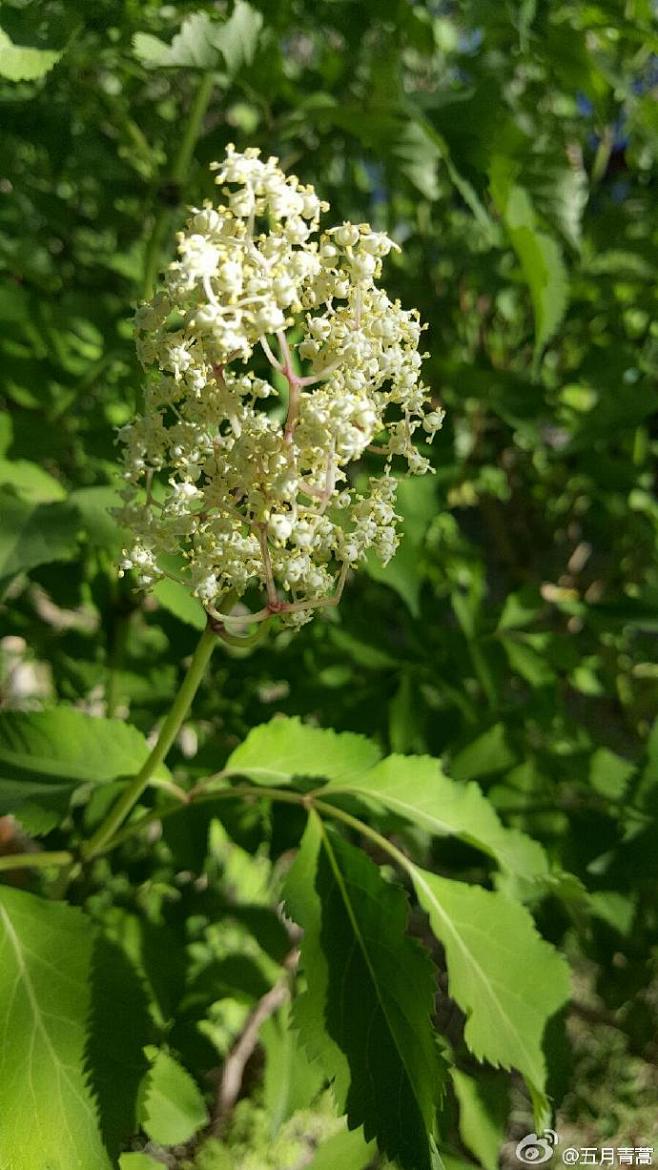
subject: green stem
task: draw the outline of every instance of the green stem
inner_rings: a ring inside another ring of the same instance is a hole
[[[203,120],[211,99],[215,76],[210,71],[203,74],[191,105],[184,131],[171,165],[169,179],[174,184],[183,186],[186,181],[194,152],[202,127]],[[167,234],[172,215],[169,208],[163,206],[156,217],[146,247],[144,264],[143,297],[147,300],[152,294],[159,267],[163,242]]]
[[[598,184],[605,176],[609,164],[614,142],[613,132],[611,127],[605,127],[603,131],[595,154],[590,177],[592,185]]]
[[[281,789],[251,785],[241,785],[225,788],[212,792],[202,792],[195,799],[194,792],[190,793],[190,803],[197,804],[252,797],[284,803],[300,805],[308,811],[314,810],[319,813],[340,821],[369,839],[393,859],[406,872],[411,873],[411,862],[400,850],[381,834],[364,822],[325,800],[318,799],[315,793],[303,793],[293,790]],[[180,810],[180,804],[169,810],[148,815],[139,821],[126,827],[124,831],[113,838],[109,847],[113,849],[152,821],[165,819],[167,815]]]
[[[412,864],[406,855],[381,834],[359,819],[346,812],[342,809],[327,802],[317,799],[312,802],[315,810],[340,821],[371,840],[381,849],[386,852],[406,872],[411,873]]]
[[[135,805],[149,783],[155,771],[164,760],[181,727],[204,675],[217,639],[209,625],[201,637],[184,680],[162,726],[156,742],[145,763],[110,811],[108,815],[93,835],[82,847],[82,857],[89,860],[105,849],[108,843]]]
[[[54,866],[62,867],[70,864],[74,860],[72,854],[66,851],[54,851],[50,852],[19,853],[0,856],[0,871],[9,871],[24,868],[44,868]]]
[[[214,76],[212,72],[205,72],[202,77],[191,106],[186,126],[171,169],[171,177],[174,182],[183,183],[186,179],[189,168],[199,135],[201,131],[203,119],[208,107],[214,85]]]

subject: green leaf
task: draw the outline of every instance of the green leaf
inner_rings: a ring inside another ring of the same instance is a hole
[[[455,755],[450,764],[450,770],[455,779],[462,781],[474,779],[506,770],[515,763],[517,758],[508,743],[504,724],[497,723],[484,732]]]
[[[118,490],[109,484],[78,489],[70,494],[69,501],[80,513],[82,532],[92,546],[107,549],[114,553],[121,549],[123,535],[121,527],[111,513],[112,509],[119,508],[121,501]]]
[[[180,30],[173,38],[170,46],[151,34],[136,33],[133,39],[133,48],[136,55],[146,68],[168,68],[175,67],[194,68],[205,70],[216,68],[218,64],[218,52],[213,40],[216,24],[207,13],[199,12],[188,15],[183,21]]]
[[[497,628],[498,632],[513,630],[529,625],[537,618],[544,604],[538,590],[528,589],[523,589],[507,595]]]
[[[420,594],[423,578],[420,560],[428,527],[437,511],[436,486],[432,477],[428,475],[421,478],[402,479],[398,482],[396,512],[401,518],[399,526],[401,537],[398,549],[391,561],[385,566],[373,555],[369,555],[367,561],[367,571],[370,577],[387,585],[396,591],[405,602],[413,616],[418,617],[420,612]]]
[[[546,1066],[541,1042],[547,1020],[569,998],[569,969],[563,958],[537,934],[532,918],[524,907],[495,892],[438,877],[413,865],[409,867],[420,904],[427,911],[433,932],[445,948],[450,994],[467,1016],[464,1038],[473,1055],[497,1067],[516,1068],[525,1078],[538,1111],[545,1110]]]
[[[260,1034],[266,1060],[263,1082],[263,1103],[267,1116],[270,1136],[274,1137],[283,1123],[297,1111],[308,1108],[323,1087],[324,1077],[318,1062],[310,1062],[300,1042],[298,1034],[291,1025],[289,1004],[285,1006],[265,1023]]]
[[[509,1113],[509,1095],[507,1085],[502,1086],[498,1079],[485,1080],[481,1074],[477,1080],[454,1067],[450,1072],[459,1107],[459,1130],[463,1143],[476,1157],[484,1170],[498,1170],[500,1154],[506,1138]]]
[[[231,77],[237,76],[241,69],[251,64],[254,58],[263,23],[263,15],[244,0],[236,0],[231,17],[222,25],[214,27],[213,43],[221,51]]]
[[[275,718],[269,722],[253,729],[228,759],[225,771],[247,776],[259,784],[273,786],[291,783],[294,777],[324,777],[338,781],[346,781],[374,765],[381,756],[377,747],[365,737],[350,733],[339,733],[306,725],[297,718]]]
[[[46,818],[39,831],[52,827],[67,809],[72,793],[82,784],[102,784],[117,778],[135,774],[148,756],[149,748],[144,738],[137,729],[119,720],[92,717],[74,709],[64,706],[40,712],[0,712],[0,813],[14,813],[21,819],[37,810]],[[158,776],[169,776],[168,770],[162,764]]]
[[[329,638],[336,647],[350,657],[360,666],[377,671],[396,669],[400,666],[400,659],[394,656],[373,642],[366,642],[354,636],[340,627],[331,626],[328,631]]]
[[[169,45],[151,34],[136,33],[133,39],[133,50],[143,65],[149,68],[192,68],[206,71],[221,68],[224,62],[231,78],[236,76],[242,68],[252,63],[263,23],[262,15],[243,0],[238,0],[230,17],[225,23],[220,23],[203,11],[190,14],[183,21],[180,29]]]
[[[120,1170],[162,1170],[163,1163],[141,1152],[135,1152],[122,1154],[119,1160],[119,1164]]]
[[[602,747],[595,751],[590,760],[589,772],[590,784],[595,791],[612,800],[617,800],[623,797],[631,777],[635,771],[635,765],[607,748]]]
[[[79,520],[76,510],[67,502],[38,503],[20,498],[6,490],[0,490],[0,582],[21,572],[25,572],[39,565],[56,561],[72,559],[76,554]]]
[[[203,1096],[190,1074],[172,1057],[164,1051],[158,1051],[143,1084],[140,1106],[141,1125],[152,1140],[164,1145],[176,1145],[187,1141],[207,1123],[208,1115]]]
[[[346,1110],[350,1127],[363,1125],[366,1140],[376,1139],[379,1147],[405,1170],[428,1170],[438,1164],[435,1143],[435,1114],[444,1077],[430,1023],[435,985],[431,962],[417,942],[406,936],[407,905],[402,889],[386,882],[368,857],[328,828],[312,813],[299,853],[284,889],[289,914],[303,927],[302,960],[308,988],[294,1008],[294,1018],[311,1057],[319,1059],[332,1081],[339,1107]]]
[[[345,1129],[334,1135],[319,1146],[311,1162],[306,1164],[306,1170],[364,1170],[372,1164],[376,1151],[375,1143],[366,1141],[361,1128],[351,1130]]]
[[[423,707],[419,700],[414,669],[406,669],[401,672],[398,688],[388,704],[388,729],[389,741],[393,751],[404,754],[423,749],[425,742],[423,731]]]
[[[0,1029],[4,1038],[0,1051],[0,1163],[14,1170],[34,1170],[46,1166],[51,1170],[109,1170],[110,1163],[101,1141],[95,1108],[84,1067],[89,999],[89,979],[93,938],[90,926],[81,911],[6,887],[0,887]]]
[[[437,166],[441,156],[441,152],[421,121],[411,118],[402,121],[398,134],[391,144],[391,151],[401,171],[425,198],[432,201],[438,198],[439,192],[437,177]]]
[[[630,936],[637,908],[633,898],[613,890],[591,892],[586,895],[589,910],[594,915],[604,921],[623,936]]]
[[[459,171],[451,154],[447,141],[432,125],[428,120],[422,119],[422,125],[426,134],[435,144],[440,158],[442,159],[451,182],[471,212],[475,221],[481,230],[485,239],[489,245],[498,241],[499,230],[472,185]]]
[[[322,798],[327,799],[341,792],[350,792],[382,806],[416,826],[438,836],[455,835],[492,856],[502,868],[514,874],[530,879],[545,875],[548,871],[548,864],[543,850],[539,844],[518,831],[505,829],[493,807],[475,783],[462,784],[454,782],[443,773],[438,761],[426,756],[391,755],[352,781],[330,782],[322,792]]]
[[[533,687],[537,688],[555,685],[555,672],[547,662],[545,656],[535,649],[528,639],[516,633],[512,636],[501,636],[501,642],[509,661],[510,667]]]
[[[46,75],[62,56],[62,52],[17,45],[13,43],[5,31],[0,28],[0,75],[10,81],[24,81],[37,80]]]
[[[524,178],[536,207],[549,224],[557,228],[572,248],[578,251],[581,243],[583,214],[589,197],[588,178],[584,167],[568,165],[544,155],[538,155],[529,168],[524,168]]]
[[[494,201],[501,215],[511,243],[519,259],[524,278],[529,288],[535,321],[535,337],[534,356],[536,365],[545,347],[557,331],[567,307],[569,282],[561,251],[556,241],[547,233],[539,229],[531,201],[526,191],[514,182],[513,167],[508,159],[497,157],[492,162],[491,184]]]
[[[152,592],[160,604],[182,622],[200,631],[204,630],[206,625],[206,616],[200,602],[180,583],[170,579],[166,578],[157,583]]]
[[[144,1054],[145,1046],[153,1040],[154,1027],[141,975],[120,946],[100,934],[96,937],[91,976],[91,1010],[89,1020],[89,1035],[86,1052],[91,1086],[97,1103],[101,1130],[107,1150],[114,1158],[137,1130],[137,1093],[148,1066],[148,1060]]]
[[[0,487],[8,486],[13,488],[18,496],[34,504],[51,502],[65,498],[66,494],[62,484],[37,464],[24,460],[10,460],[2,458],[0,462]]]

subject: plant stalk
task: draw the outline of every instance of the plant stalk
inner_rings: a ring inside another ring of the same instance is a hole
[[[26,868],[45,868],[53,866],[62,867],[70,864],[74,859],[72,854],[66,851],[57,851],[45,852],[36,852],[9,854],[0,856],[0,871],[8,871]]]
[[[82,858],[90,860],[103,850],[136,804],[156,770],[166,757],[186,717],[205,672],[217,640],[216,635],[208,624],[201,637],[184,680],[162,726],[155,744],[145,763],[118,800],[97,830],[82,847]]]

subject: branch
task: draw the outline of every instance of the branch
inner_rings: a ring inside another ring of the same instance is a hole
[[[241,1034],[224,1063],[211,1130],[215,1136],[219,1136],[239,1096],[246,1066],[257,1045],[261,1027],[290,997],[290,977],[299,962],[299,950],[295,947],[284,962],[285,976],[269,990],[259,1001],[249,1016]]]

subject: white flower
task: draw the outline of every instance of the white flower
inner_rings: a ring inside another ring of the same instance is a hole
[[[230,146],[222,163],[214,165],[225,202],[193,210],[161,290],[136,312],[137,352],[148,374],[144,413],[122,429],[125,484],[122,518],[135,537],[122,562],[149,589],[166,571],[167,559],[177,555],[191,589],[211,614],[221,614],[223,596],[259,592],[263,598],[254,620],[275,614],[295,628],[307,621],[316,607],[338,601],[347,573],[372,549],[385,562],[397,548],[393,458],[403,458],[410,473],[424,473],[431,465],[413,444],[416,431],[429,443],[444,419],[420,378],[422,328],[416,310],[405,310],[377,286],[382,260],[396,244],[366,224],[345,223],[322,233],[318,220],[328,207],[312,190],[281,171],[275,158],[262,159],[256,149],[238,153]],[[383,455],[382,471],[360,492],[346,472],[369,448]],[[288,386],[283,404],[276,387]]]

